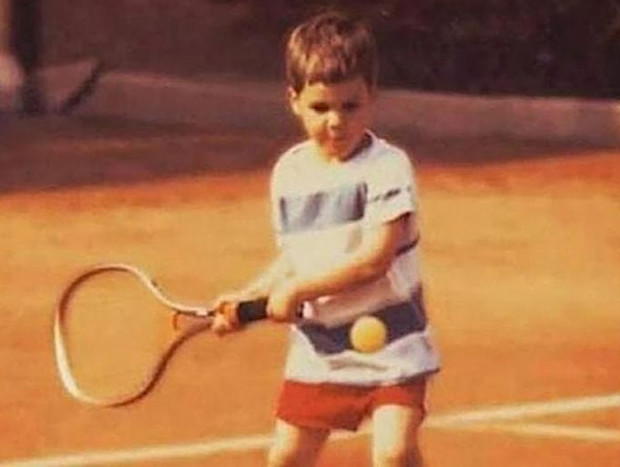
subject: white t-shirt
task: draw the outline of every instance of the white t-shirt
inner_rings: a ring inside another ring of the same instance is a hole
[[[392,384],[438,370],[439,364],[438,354],[430,340],[428,325],[421,294],[417,239],[411,228],[405,234],[387,273],[377,280],[334,295],[320,297],[304,305],[304,316],[312,320],[293,325],[291,341],[285,374],[287,379],[314,383],[327,382],[360,385]],[[410,159],[403,151],[369,133],[371,143],[348,161],[332,164],[325,162],[315,151],[315,146],[309,141],[290,148],[280,159],[273,170],[271,189],[272,217],[279,247],[295,271],[302,273],[314,270],[324,270],[353,252],[361,244],[365,231],[417,210],[417,192]],[[352,349],[349,340],[349,330],[356,317],[373,314],[388,326],[388,344],[373,354],[362,354]]]

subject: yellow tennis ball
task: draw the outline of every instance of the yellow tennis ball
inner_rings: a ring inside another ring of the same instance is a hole
[[[350,330],[350,341],[353,348],[358,351],[364,353],[370,353],[378,351],[386,344],[387,338],[387,329],[385,324],[378,318],[371,316],[363,316],[356,320]]]

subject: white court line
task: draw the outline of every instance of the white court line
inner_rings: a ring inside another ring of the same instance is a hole
[[[468,431],[492,431],[510,433],[520,435],[539,437],[562,438],[571,439],[579,441],[602,442],[620,442],[620,430],[583,426],[577,426],[537,423],[501,423],[493,424],[481,423],[456,427],[458,426],[451,427],[457,429],[464,429]]]
[[[620,407],[620,393],[608,395],[565,399],[546,402],[535,402],[506,405],[494,408],[462,411],[456,413],[429,417],[425,426],[432,428],[469,429],[488,429],[509,431],[514,433],[543,436],[568,437],[581,440],[616,441],[620,438],[620,431],[585,427],[573,427],[532,423],[523,423],[511,424],[490,422],[502,422],[537,416],[593,411]],[[137,462],[142,461],[172,459],[176,458],[206,456],[228,452],[240,452],[267,448],[272,440],[268,434],[207,441],[201,443],[140,447],[126,450],[106,451],[94,451],[82,453],[1,462],[0,467],[52,467],[91,466]],[[367,429],[353,434],[342,433],[333,438],[337,439],[347,439],[368,434]]]
[[[202,457],[229,452],[242,452],[268,448],[272,440],[270,435],[254,435],[245,437],[219,439],[190,444],[165,445],[110,451],[94,451],[82,453],[0,462],[0,467],[49,467],[92,466],[124,463],[141,462],[151,460],[180,459],[178,458]],[[338,433],[329,439],[340,440],[349,439],[367,434],[367,430],[361,430],[356,433]]]
[[[437,416],[428,420],[427,426],[434,427],[446,427],[494,421],[503,421],[521,419],[521,418],[592,411],[620,407],[620,393],[610,394],[611,395],[564,399],[547,402],[536,402],[505,405],[494,408],[465,411],[449,415]]]
[[[206,456],[228,452],[250,451],[267,447],[271,441],[271,437],[266,435],[251,436],[207,441],[202,443],[155,446],[112,451],[95,451],[89,452],[12,461],[0,463],[0,467],[56,467],[108,465],[112,463],[128,463],[141,461],[156,460],[190,457]]]

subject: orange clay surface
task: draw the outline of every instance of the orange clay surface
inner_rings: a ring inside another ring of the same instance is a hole
[[[52,312],[62,286],[79,268],[101,261],[132,262],[148,270],[175,299],[201,303],[244,282],[262,267],[274,252],[267,205],[268,173],[277,153],[295,139],[293,135],[237,134],[100,121],[3,119],[0,125],[0,465],[170,465],[261,466],[272,425],[272,412],[286,349],[286,327],[267,323],[223,339],[204,334],[181,347],[154,393],[129,407],[110,409],[87,407],[67,397],[56,376],[51,341]],[[553,145],[513,141],[410,141],[405,135],[391,135],[414,155],[420,188],[422,243],[429,312],[443,356],[443,369],[430,386],[430,416],[421,436],[428,467],[619,466],[620,454],[620,152],[616,149]],[[362,435],[331,441],[322,457],[320,466],[367,466],[369,437]],[[463,412],[476,411],[478,421],[463,423]],[[486,409],[508,409],[508,416],[491,415]],[[451,425],[446,417],[454,415],[461,421]]]

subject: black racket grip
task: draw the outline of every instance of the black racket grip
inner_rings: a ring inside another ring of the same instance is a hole
[[[261,298],[253,300],[239,303],[237,311],[237,315],[239,322],[243,324],[255,321],[263,320],[267,318],[267,298]]]

